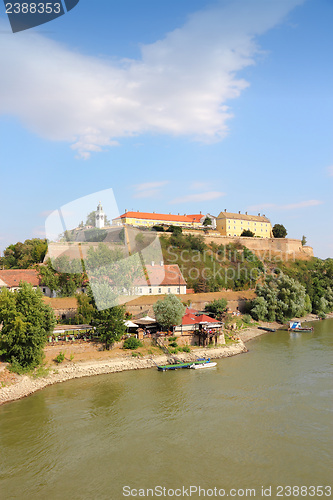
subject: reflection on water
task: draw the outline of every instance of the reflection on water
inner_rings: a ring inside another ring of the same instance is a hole
[[[299,334],[280,332],[265,335],[248,343],[250,353],[219,361],[216,369],[207,371],[184,370],[161,373],[154,369],[113,374],[71,381],[48,388],[26,399],[0,407],[0,492],[5,492],[5,498],[30,499],[121,499],[122,487],[127,484],[134,488],[144,488],[162,485],[171,488],[194,484],[204,487],[243,488],[259,488],[263,485],[329,485],[332,462],[332,374],[333,320],[315,323],[315,331]]]

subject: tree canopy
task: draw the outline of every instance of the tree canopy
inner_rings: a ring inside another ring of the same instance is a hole
[[[183,316],[184,316],[186,309],[185,307],[177,296],[172,294],[168,294],[163,300],[158,300],[153,306],[153,308],[157,322],[161,325],[167,328],[180,324]]]
[[[53,310],[43,302],[41,290],[34,290],[30,284],[21,281],[19,291],[13,292],[9,291],[5,288],[0,291],[0,324],[2,328],[0,332],[0,353],[6,361],[12,363],[14,367],[26,370],[34,368],[42,361],[43,353],[43,348],[47,340],[47,336],[53,332],[55,321]]]
[[[96,327],[96,330],[105,346],[105,349],[108,349],[113,346],[114,343],[120,341],[122,336],[126,333],[125,318],[125,309],[121,306],[116,306],[111,308],[99,311],[96,310],[91,324]]]
[[[243,230],[243,231],[240,236],[243,237],[254,237],[255,235],[251,230],[247,229]]]
[[[85,224],[85,226],[91,225],[90,226],[96,227],[96,211],[91,211],[87,216]],[[105,218],[104,220],[105,226],[108,226],[112,224],[105,213]]]
[[[226,311],[227,307],[227,300],[223,298],[215,300],[214,300],[208,304],[205,305],[205,311],[213,314],[216,318],[221,319],[224,312]]]
[[[4,251],[1,259],[1,264],[6,269],[26,269],[33,266],[35,264],[42,263],[46,253],[48,244],[46,239],[41,239],[36,238],[24,240],[24,243],[20,242],[8,246]]]
[[[272,229],[273,234],[274,238],[285,238],[287,235],[287,231],[285,227],[281,224],[275,224]]]
[[[212,219],[209,217],[207,215],[203,223],[203,226],[208,226],[212,225]]]
[[[277,321],[282,323],[286,320],[296,317],[300,317],[312,311],[311,301],[309,297],[306,293],[305,287],[293,279],[283,274],[275,278],[269,276],[263,285],[258,285],[256,289],[257,298],[252,301],[251,310],[251,315],[257,320]]]

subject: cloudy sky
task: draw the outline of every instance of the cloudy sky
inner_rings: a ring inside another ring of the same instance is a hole
[[[82,0],[70,13],[38,28],[12,34],[2,3],[0,7],[0,143],[1,251],[10,243],[36,236],[43,236],[45,219],[48,213],[81,197],[112,188],[120,212],[129,209],[167,213],[196,213],[200,211],[218,215],[221,210],[264,213],[275,223],[283,223],[292,239],[306,236],[316,255],[324,258],[333,256],[332,207],[333,157],[332,153],[333,111],[332,27],[333,5],[329,0],[191,0],[160,2],[125,0],[116,4],[107,0]]]

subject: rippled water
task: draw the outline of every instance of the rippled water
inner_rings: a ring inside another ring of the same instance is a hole
[[[314,333],[291,334],[287,332],[267,334],[248,343],[249,353],[218,361],[217,368],[205,371],[185,370],[162,373],[154,369],[106,375],[71,381],[47,388],[26,399],[0,407],[0,499],[121,499],[123,486],[128,485],[132,488],[152,488],[159,485],[171,488],[194,485],[204,488],[256,488],[258,498],[262,485],[330,485],[332,468],[332,379],[333,319],[316,323]]]

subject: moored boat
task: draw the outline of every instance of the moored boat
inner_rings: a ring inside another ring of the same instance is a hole
[[[211,368],[216,366],[218,364],[215,362],[207,362],[203,363],[193,364],[188,367],[191,369],[198,369]]]
[[[289,325],[288,331],[299,332],[307,332],[315,330],[313,326],[306,327],[302,327],[302,326],[300,322],[290,322]]]
[[[263,330],[269,332],[276,332],[276,329],[267,327],[263,327],[259,326],[258,329]]]

